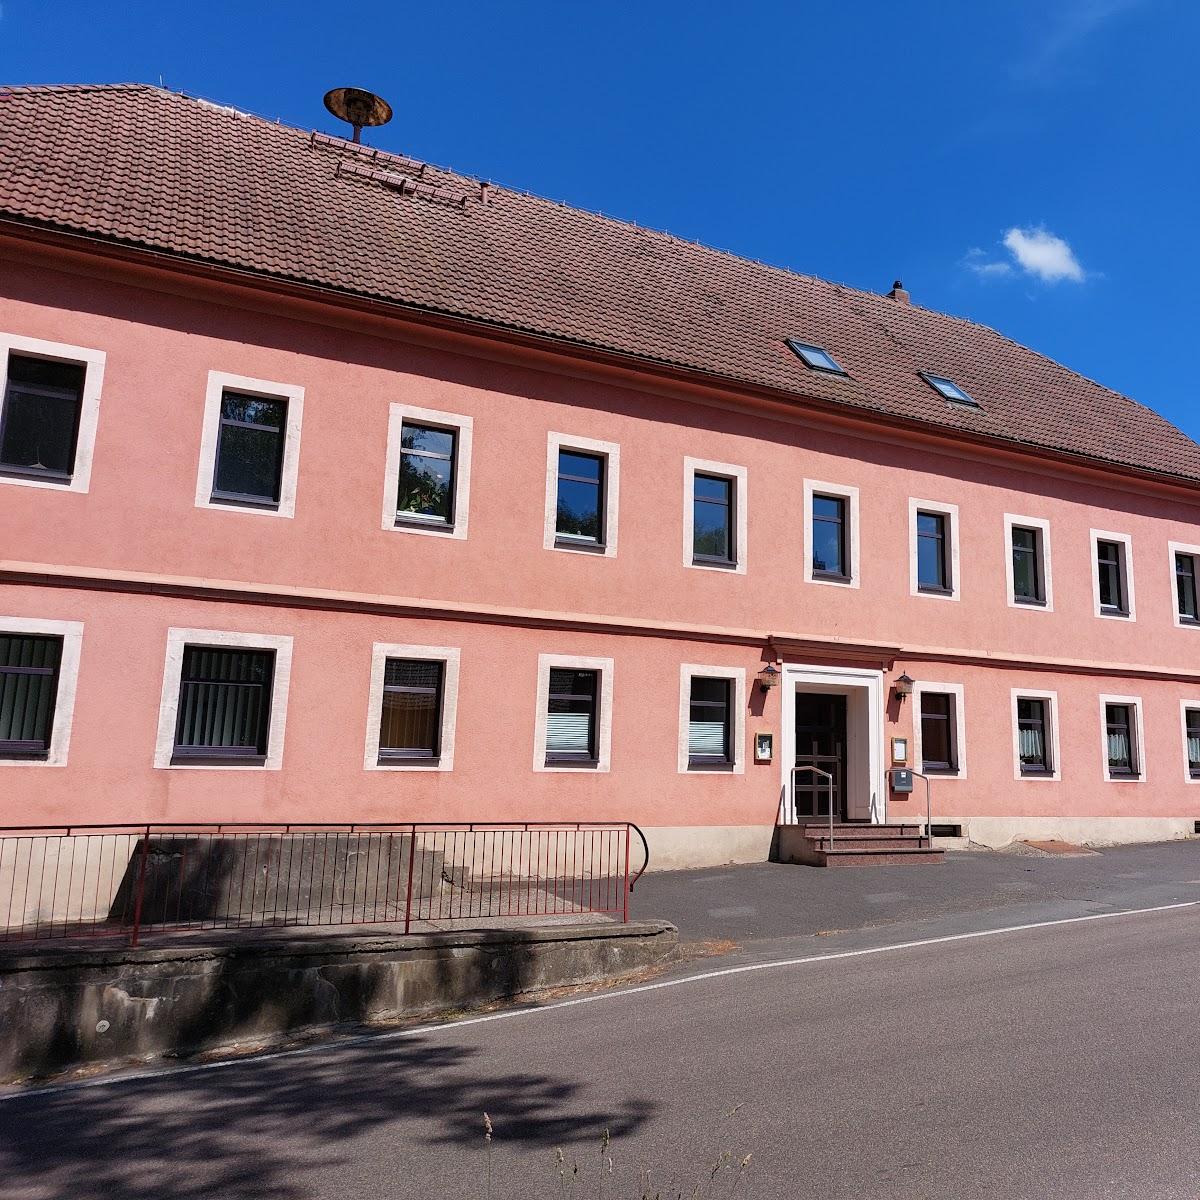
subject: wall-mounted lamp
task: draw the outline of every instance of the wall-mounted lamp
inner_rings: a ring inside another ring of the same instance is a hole
[[[767,663],[765,667],[757,674],[756,679],[762,691],[768,692],[780,683],[781,671],[772,663]]]
[[[915,681],[905,672],[895,680],[893,687],[894,693],[901,704],[912,694]]]

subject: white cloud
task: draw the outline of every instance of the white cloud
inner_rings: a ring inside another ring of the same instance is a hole
[[[1003,241],[1020,267],[1027,273],[1035,276],[1045,282],[1056,282],[1064,279],[1079,283],[1085,279],[1086,273],[1067,242],[1043,228],[1024,228],[1012,227],[1005,233]]]
[[[971,247],[962,260],[965,267],[982,278],[993,278],[1005,276],[1012,273],[1012,266],[1007,262],[999,260],[988,260],[985,251],[978,247]]]

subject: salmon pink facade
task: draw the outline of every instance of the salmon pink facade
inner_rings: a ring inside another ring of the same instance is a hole
[[[1190,836],[1200,815],[1200,632],[1185,575],[1200,553],[1200,448],[1186,473],[905,419],[594,351],[555,337],[502,331],[257,277],[94,237],[87,241],[13,217],[4,223],[0,311],[9,459],[18,453],[15,413],[54,387],[21,383],[27,362],[75,365],[76,435],[67,472],[48,474],[42,461],[0,467],[0,639],[53,649],[45,674],[9,658],[9,753],[0,748],[0,787],[9,824],[159,821],[633,820],[646,830],[656,867],[767,859],[780,821],[828,816],[828,799],[804,764],[830,770],[836,816],[863,823],[924,821],[924,790],[898,791],[890,768],[907,766],[929,776],[934,822],[983,844],[1037,836],[1101,842]],[[870,374],[835,339],[796,320],[787,333],[827,350],[851,380]],[[14,737],[18,671],[53,688],[52,710],[21,700],[27,737]],[[219,695],[241,733],[214,738],[192,706]],[[276,490],[263,502],[228,485],[265,473]],[[871,298],[910,319],[905,295]],[[778,338],[787,370],[812,371]],[[931,410],[946,402],[922,380]]]

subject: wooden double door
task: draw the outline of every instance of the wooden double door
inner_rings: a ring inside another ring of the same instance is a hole
[[[829,773],[833,780],[832,795],[835,820],[846,820],[846,768],[847,696],[833,693],[797,692],[795,704],[795,764],[797,768],[812,766]],[[830,816],[830,788],[827,780],[811,771],[799,770],[794,775],[794,804],[797,818]]]

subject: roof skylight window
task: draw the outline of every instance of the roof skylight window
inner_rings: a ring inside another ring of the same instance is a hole
[[[801,342],[792,338],[786,338],[786,343],[799,358],[810,368],[829,373],[844,375],[848,374],[844,368],[823,348]]]
[[[978,402],[950,379],[923,372],[917,372],[925,381],[947,400],[972,407],[979,407]]]

